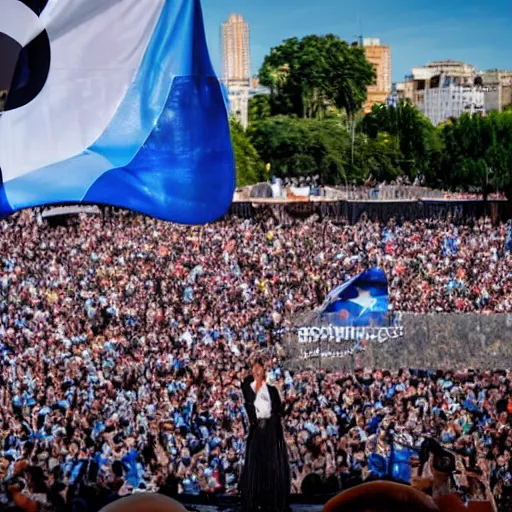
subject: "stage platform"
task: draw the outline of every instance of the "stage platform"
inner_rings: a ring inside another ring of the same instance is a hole
[[[176,499],[185,506],[189,512],[241,512],[240,503],[238,497],[232,496],[218,496],[214,497],[192,496],[181,495]],[[291,497],[291,512],[321,512],[324,504],[328,502],[332,496],[321,496],[307,497],[299,495],[295,495]]]
[[[240,508],[221,508],[209,506],[193,505],[188,505],[184,503],[183,504],[189,512],[240,512]],[[320,505],[308,505],[306,504],[300,505],[292,505],[291,510],[293,512],[321,512],[323,507]]]

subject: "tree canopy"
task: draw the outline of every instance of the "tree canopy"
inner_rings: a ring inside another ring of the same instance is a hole
[[[442,157],[437,168],[437,180],[449,187],[479,192],[485,196],[496,190],[504,192],[512,198],[512,112],[499,113],[494,112],[485,117],[477,115],[473,116],[466,114],[457,119],[444,124],[440,129],[443,146]]]
[[[270,96],[261,94],[255,96],[250,99],[249,104],[249,123],[251,124],[265,119],[271,116],[271,111]]]
[[[350,146],[350,139],[343,122],[335,119],[314,120],[310,119],[302,119],[281,116],[270,118],[252,125],[249,129],[249,133],[256,149],[265,161],[270,164],[275,175],[279,177],[293,177],[319,175],[323,184],[343,184],[347,178],[346,155]]]
[[[294,38],[286,40],[280,45],[272,49],[264,61],[259,73],[260,83],[271,89],[271,115],[292,115],[302,118],[315,118],[324,117],[334,109],[343,110],[350,116],[361,109],[366,99],[367,86],[375,81],[375,72],[372,65],[367,61],[363,48],[351,46],[333,34],[324,36],[311,35],[302,39]]]
[[[379,133],[373,139],[361,133],[355,138],[354,157],[351,167],[350,177],[351,181],[359,182],[366,181],[371,176],[379,182],[389,182],[394,180],[401,174],[400,167],[402,156],[397,139],[387,133]]]
[[[261,84],[271,89],[270,95],[253,97],[249,106],[249,127],[247,132],[233,120],[231,126],[239,187],[266,179],[265,164],[271,164],[272,172],[279,177],[295,177],[319,175],[323,184],[338,185],[355,182],[361,184],[370,176],[379,182],[395,180],[399,176],[408,176],[411,180],[422,175],[426,184],[438,188],[477,192],[486,196],[494,191],[505,192],[512,200],[512,112],[494,113],[484,116],[467,114],[436,127],[413,105],[404,100],[395,106],[375,105],[365,117],[361,110],[366,98],[367,88],[375,79],[374,67],[366,60],[363,48],[351,46],[334,35],[318,36],[313,35],[302,38],[291,38],[271,50],[265,59],[259,74]]]
[[[231,135],[235,160],[237,183],[237,187],[242,187],[257,183],[265,179],[264,172],[264,164],[242,126],[236,119],[231,118],[230,123]]]
[[[429,156],[432,152],[439,148],[439,137],[430,121],[416,108],[406,101],[402,101],[396,106],[374,105],[371,112],[362,121],[362,131],[375,140],[383,133],[388,134],[396,140],[401,156],[399,160],[399,165],[402,172],[412,177],[422,174],[428,174]]]

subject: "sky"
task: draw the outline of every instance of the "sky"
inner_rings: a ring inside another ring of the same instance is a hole
[[[311,34],[333,33],[348,41],[353,41],[361,34],[365,37],[380,38],[383,43],[391,46],[393,66],[393,81],[400,81],[416,66],[420,66],[435,60],[459,60],[475,65],[479,69],[512,69],[512,0],[431,0],[424,2],[396,0],[202,0],[208,42],[215,69],[220,73],[220,25],[232,12],[242,14],[250,24],[251,34],[252,72],[256,74],[267,52],[286,38]]]

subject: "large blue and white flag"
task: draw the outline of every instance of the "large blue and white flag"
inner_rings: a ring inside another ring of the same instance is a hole
[[[24,208],[48,204],[106,204],[134,210],[167,220],[188,224],[198,224],[214,220],[224,215],[232,201],[234,189],[234,165],[226,106],[221,85],[213,70],[206,45],[200,0],[48,0],[40,13],[18,0],[1,0],[0,31],[18,43],[20,54],[12,88],[7,98],[6,111],[0,116],[0,216]]]
[[[378,268],[372,268],[339,286],[330,292],[320,310],[322,314],[328,316],[330,323],[334,325],[361,327],[372,326],[376,327],[389,325],[388,309],[389,305],[387,278],[383,270]]]

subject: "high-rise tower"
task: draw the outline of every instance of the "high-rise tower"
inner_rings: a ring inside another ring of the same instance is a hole
[[[223,67],[222,72],[223,83],[227,86],[249,86],[251,77],[250,38],[249,26],[241,14],[231,14],[227,22],[223,22],[221,30]]]

